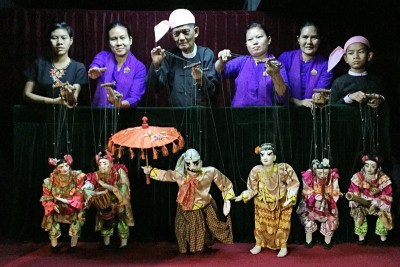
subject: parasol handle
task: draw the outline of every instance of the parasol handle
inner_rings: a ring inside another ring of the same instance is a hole
[[[146,184],[149,185],[150,183],[150,174],[146,174]],[[146,163],[146,167],[148,167],[148,158],[147,149],[145,153]]]

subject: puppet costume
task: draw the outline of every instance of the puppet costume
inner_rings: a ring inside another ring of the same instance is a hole
[[[289,51],[282,53],[278,60],[285,66],[288,78],[288,84],[291,89],[291,97],[301,100],[304,99],[311,99],[314,93],[313,89],[321,89],[319,88],[328,89],[332,83],[333,71],[327,72],[328,61],[323,56],[319,55],[314,56],[311,60],[304,62],[302,59],[302,52],[299,48],[298,50]]]
[[[292,207],[296,202],[299,185],[299,181],[295,172],[291,166],[285,163],[274,164],[271,171],[268,171],[266,167],[262,165],[258,165],[253,168],[248,176],[247,189],[241,194],[245,203],[254,197],[255,209],[255,227],[254,234],[256,241],[256,246],[265,247],[275,250],[282,248],[287,248],[287,241],[289,236]],[[293,205],[284,205],[288,201]]]
[[[339,197],[341,195],[338,181],[339,177],[338,170],[335,168],[329,170],[329,173],[325,180],[320,179],[314,174],[312,170],[303,171],[302,176],[303,184],[302,199],[298,207],[297,212],[300,218],[301,223],[304,227],[306,233],[312,233],[316,231],[318,227],[316,222],[321,222],[320,231],[324,236],[332,237],[334,232],[339,225],[337,205],[336,204]]]
[[[146,70],[145,65],[141,62],[130,52],[129,52],[125,61],[119,70],[117,62],[113,53],[106,51],[102,51],[96,55],[88,69],[90,69],[95,67],[102,68],[106,67],[107,69],[98,79],[97,85],[93,101],[93,106],[100,107],[113,107],[113,105],[107,101],[107,90],[101,87],[101,84],[116,82],[114,89],[122,95],[122,101],[124,100],[128,101],[131,107],[136,107],[145,91],[146,86],[145,82],[146,76]]]
[[[390,211],[392,202],[392,188],[390,179],[382,170],[378,170],[375,176],[375,179],[367,179],[364,171],[358,172],[351,177],[351,183],[348,191],[368,201],[378,200],[380,204],[379,209],[369,208],[362,205],[358,205],[356,206],[350,202],[351,209],[350,214],[354,219],[355,225],[355,233],[358,235],[365,236],[368,230],[368,226],[366,218],[367,215],[379,216],[376,223],[375,234],[382,236],[386,236],[393,227],[392,215]]]
[[[97,196],[93,195],[89,200],[89,204],[93,204],[98,209],[96,219],[95,231],[101,231],[101,235],[104,237],[109,237],[113,235],[114,227],[117,226],[119,236],[121,240],[127,240],[129,236],[129,227],[134,227],[134,222],[130,199],[130,186],[127,168],[122,164],[113,164],[110,171],[106,173],[99,171],[87,174],[88,181],[94,185],[95,192],[106,191],[105,194]],[[103,188],[99,181],[101,181],[113,187],[112,191]]]
[[[72,157],[66,154],[67,164],[65,161],[54,159],[49,159],[49,163],[52,162],[50,165],[57,166],[50,175],[50,177],[45,179],[42,186],[43,190],[42,196],[40,199],[44,208],[45,213],[41,225],[45,230],[49,232],[49,237],[52,242],[53,247],[57,247],[57,240],[61,235],[60,223],[70,224],[69,231],[69,235],[72,237],[71,242],[71,247],[77,246],[76,245],[77,240],[80,235],[82,227],[85,221],[84,206],[85,198],[90,192],[92,188],[91,184],[86,181],[86,175],[80,171],[75,171],[71,170],[69,165],[72,163]],[[59,168],[64,168],[65,172],[60,171]],[[65,203],[59,199],[63,199],[66,203]]]
[[[218,170],[213,167],[202,167],[199,172],[197,177],[193,177],[187,173],[185,174],[175,170],[162,170],[154,168],[150,171],[150,177],[156,180],[166,182],[177,182],[179,189],[177,200],[178,203],[175,221],[175,231],[180,253],[187,253],[189,248],[190,253],[200,252],[204,250],[206,246],[210,246],[215,239],[226,244],[233,244],[232,228],[230,215],[227,216],[227,221],[223,222],[218,219],[216,203],[209,192],[213,181],[222,193],[223,198],[226,202],[234,197],[233,186],[230,180]]]
[[[281,96],[275,93],[274,85],[272,79],[269,75],[265,75],[266,68],[264,62],[256,63],[252,56],[241,56],[231,60],[226,63],[222,76],[228,79],[235,78],[235,94],[233,98],[231,106],[233,107],[256,106],[273,106],[276,102],[280,104],[288,104],[287,100],[290,93],[288,89],[284,97]],[[287,86],[288,83],[287,74],[284,66],[282,66],[280,70],[280,75]],[[274,55],[268,54],[265,58],[274,58]]]

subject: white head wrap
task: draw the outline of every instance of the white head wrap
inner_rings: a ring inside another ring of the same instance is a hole
[[[169,30],[183,25],[190,24],[195,24],[195,18],[194,16],[189,10],[185,9],[176,9],[170,14],[169,19],[170,20],[164,20],[162,21],[154,27],[155,38],[155,42],[158,42]]]

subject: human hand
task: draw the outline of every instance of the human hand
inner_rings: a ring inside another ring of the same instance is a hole
[[[224,64],[230,60],[232,56],[231,53],[232,52],[228,49],[223,49],[225,50],[221,50],[218,54],[218,60],[220,60],[220,62],[224,63]]]
[[[369,99],[367,103],[368,106],[372,108],[377,108],[381,103],[380,99],[378,98],[372,98],[374,99]]]
[[[282,65],[276,60],[274,59],[276,58],[272,58],[265,62],[266,66],[266,71],[269,76],[273,76],[280,73],[280,69]]]
[[[295,105],[299,106],[303,106],[308,108],[312,108],[313,104],[313,103],[312,99],[302,99],[304,100],[299,100],[294,102],[295,104]]]
[[[69,108],[73,108],[76,104],[77,101],[75,97],[75,93],[76,89],[73,85],[69,84],[67,84],[61,88],[60,93],[61,98],[64,100],[64,104]]]
[[[230,213],[231,205],[231,204],[229,200],[225,201],[224,200],[223,211],[224,215],[226,216]]]
[[[101,68],[96,67],[92,68],[88,70],[88,74],[89,78],[93,79],[97,79],[101,74],[107,70],[107,68],[105,67]]]
[[[351,100],[356,101],[360,103],[364,102],[366,99],[365,93],[361,92],[363,91],[359,91],[348,95]]]
[[[192,78],[198,82],[199,83],[201,83],[203,72],[200,68],[196,67],[192,67],[192,71],[191,72]]]
[[[165,49],[162,49],[159,45],[151,50],[151,53],[152,63],[155,69],[158,70],[160,67],[162,61],[164,60],[165,56]]]
[[[144,174],[148,175],[148,173],[149,175],[152,169],[152,168],[149,164],[148,166],[144,166],[140,167],[143,169]]]

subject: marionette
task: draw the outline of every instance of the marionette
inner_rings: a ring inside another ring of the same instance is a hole
[[[392,188],[390,179],[381,169],[381,160],[378,156],[370,155],[363,155],[362,160],[363,166],[360,172],[355,173],[351,179],[351,183],[348,190],[346,197],[349,201],[350,211],[350,215],[354,218],[355,228],[354,230],[356,235],[358,235],[358,245],[365,245],[366,243],[365,237],[368,230],[368,225],[366,217],[369,215],[378,216],[375,228],[375,233],[380,236],[380,239],[383,245],[386,245],[388,231],[393,228],[393,224],[391,212],[392,198]]]
[[[95,158],[98,167],[98,171],[87,174],[88,181],[93,184],[95,189],[92,195],[90,195],[87,202],[87,206],[89,207],[93,204],[97,209],[95,231],[100,231],[103,238],[103,245],[106,249],[110,244],[110,237],[113,235],[114,229],[117,225],[118,235],[121,241],[120,248],[126,247],[129,234],[129,227],[134,226],[134,222],[130,199],[130,184],[128,176],[128,171],[124,164],[114,163],[114,159],[111,153],[107,151],[102,151],[97,154]]]
[[[148,166],[142,167],[145,174],[149,174],[152,179],[165,182],[177,182],[179,189],[177,200],[177,207],[175,223],[175,231],[180,253],[185,253],[189,252],[194,253],[203,251],[216,239],[223,243],[229,244],[233,243],[232,228],[230,214],[230,200],[235,197],[232,183],[227,177],[214,167],[203,167],[201,158],[198,152],[194,149],[188,149],[178,160],[175,170],[162,170]],[[224,202],[223,213],[227,218],[226,222],[219,220],[216,203],[209,192],[213,181],[222,193]]]
[[[69,231],[71,238],[71,248],[75,248],[83,225],[85,221],[84,207],[85,199],[92,189],[92,185],[86,181],[86,175],[80,171],[72,170],[71,165],[73,160],[71,155],[66,154],[63,159],[49,158],[48,163],[55,168],[50,176],[43,181],[43,193],[40,199],[44,208],[45,213],[42,222],[42,228],[49,232],[49,236],[51,243],[52,252],[59,252],[58,239],[61,235],[60,223],[70,224]]]
[[[283,163],[275,163],[276,157],[274,145],[270,143],[266,143],[259,146],[255,149],[256,154],[259,154],[262,165],[254,166],[248,177],[247,186],[247,190],[244,191],[234,200],[247,202],[254,197],[255,211],[255,228],[254,233],[256,241],[256,245],[249,251],[253,254],[257,254],[261,252],[262,248],[267,248],[275,250],[279,249],[278,257],[283,257],[287,255],[287,241],[290,233],[292,206],[296,204],[299,181],[295,172],[289,164]]]
[[[331,239],[339,224],[338,218],[337,199],[342,195],[340,191],[338,181],[339,177],[338,170],[330,167],[328,159],[324,159],[320,162],[319,160],[313,160],[311,169],[302,172],[302,179],[303,183],[302,198],[297,210],[301,223],[304,227],[306,236],[306,241],[305,248],[313,248],[313,234],[318,228],[317,223],[320,223],[320,231],[324,238],[324,242],[323,244],[325,249],[332,249],[332,244]]]

